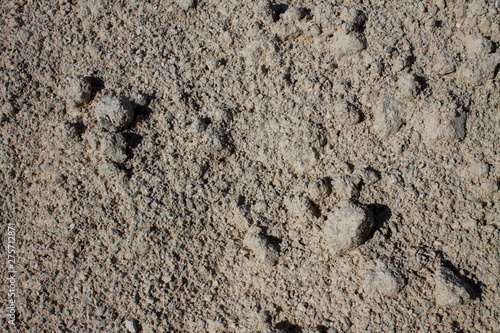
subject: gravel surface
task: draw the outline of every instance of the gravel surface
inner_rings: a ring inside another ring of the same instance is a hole
[[[0,2],[0,229],[5,255],[1,266],[2,331],[9,332],[422,332],[500,332],[500,74],[500,2],[495,0],[359,1],[251,1],[177,0],[173,1],[91,0],[7,0]]]

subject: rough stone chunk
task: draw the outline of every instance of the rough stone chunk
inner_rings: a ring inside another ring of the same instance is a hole
[[[132,123],[134,116],[134,111],[133,107],[127,98],[107,95],[102,97],[96,107],[96,114],[100,125],[104,128],[110,131],[115,131],[120,130],[128,126]]]
[[[449,74],[455,72],[456,68],[456,64],[454,60],[450,58],[441,58],[436,61],[436,62],[433,67],[433,71],[437,74],[440,75],[444,75]]]
[[[314,179],[308,182],[307,186],[307,190],[309,197],[313,200],[321,200],[327,197],[331,192],[331,187],[329,183],[326,179],[322,178],[320,179]]]
[[[492,50],[492,46],[493,48],[492,42],[483,36],[472,36],[467,39],[466,44],[466,49],[468,57],[473,58],[479,56],[483,56],[490,53]]]
[[[361,169],[356,171],[355,174],[359,176],[362,180],[364,184],[369,185],[373,184],[379,181],[380,177],[377,173],[377,172],[369,168],[363,168]]]
[[[335,56],[339,58],[361,52],[363,50],[366,48],[366,40],[364,36],[360,33],[353,32],[346,34],[342,33],[338,33],[334,35],[332,46],[332,50]]]
[[[496,181],[490,179],[482,180],[479,190],[480,197],[482,201],[487,202],[494,200],[495,194],[499,189],[498,185]]]
[[[299,36],[302,32],[298,27],[293,24],[284,22],[279,22],[277,25],[276,35],[283,40],[286,40],[295,38]]]
[[[374,110],[374,121],[373,128],[379,138],[384,139],[396,133],[403,124],[404,122],[404,117],[405,113],[402,104],[394,99],[387,95],[383,95],[379,100]]]
[[[193,8],[196,6],[196,0],[176,0],[176,1],[178,5],[181,9],[186,10]]]
[[[199,134],[204,132],[207,128],[209,124],[209,123],[206,119],[198,117],[196,117],[193,121],[189,127],[188,132],[195,134]]]
[[[424,137],[430,142],[437,140],[452,140],[456,139],[461,140],[465,137],[465,131],[466,113],[464,109],[453,102],[448,102],[444,104],[437,102],[434,107],[429,109],[427,113],[424,125]]]
[[[367,18],[365,14],[361,11],[355,8],[346,6],[343,6],[340,16],[340,19],[348,23],[352,24],[355,28],[359,28],[366,22]]]
[[[272,2],[268,0],[258,0],[254,9],[255,18],[261,21],[266,24],[269,24],[274,22],[275,17],[275,13],[272,6]]]
[[[397,82],[398,88],[398,96],[404,99],[411,99],[416,97],[420,91],[420,85],[417,81],[415,75],[407,73],[400,75]]]
[[[496,74],[497,69],[500,64],[500,53],[493,53],[495,54],[490,54],[479,59],[470,60],[462,65],[459,69],[457,74],[464,80],[469,83],[476,86],[483,85],[489,80],[494,78]]]
[[[100,147],[101,145],[101,152],[103,156],[113,162],[118,163],[122,163],[126,161],[127,157],[126,151],[127,149],[127,142],[121,133],[111,133],[107,132],[101,134]]]
[[[338,15],[336,12],[335,5],[331,2],[321,2],[314,8],[313,13],[314,20],[319,23],[323,32],[328,35],[333,34],[337,29],[341,21],[337,19]]]
[[[293,172],[300,174],[306,173],[316,165],[319,159],[322,150],[326,143],[325,129],[321,125],[312,123],[303,123],[299,124],[294,124],[291,131],[290,131],[278,142],[278,153],[288,165],[292,168]]]
[[[323,230],[324,236],[330,251],[333,256],[340,256],[362,244],[369,234],[374,225],[374,219],[373,215],[369,209],[362,205],[350,200],[346,200],[340,202],[332,211],[328,213],[327,219]]]
[[[437,305],[444,307],[454,307],[466,303],[471,299],[472,293],[471,287],[449,269],[445,267],[441,266],[436,269],[435,276],[435,300]]]
[[[68,79],[67,96],[69,102],[76,106],[80,106],[84,104],[89,102],[92,94],[92,87],[90,78],[78,75]]]
[[[359,194],[361,182],[361,178],[356,175],[342,175],[334,179],[333,184],[334,191],[337,197],[342,200],[347,199],[355,199],[359,197]]]
[[[204,143],[204,149],[208,155],[215,159],[221,159],[225,158],[229,156],[233,153],[235,148],[231,141],[229,135],[222,129],[214,128],[209,130],[205,136]]]
[[[126,328],[130,333],[134,333],[138,332],[138,325],[136,320],[134,319],[129,319],[125,320],[124,324]]]
[[[334,111],[339,122],[343,125],[351,126],[356,124],[361,121],[361,114],[357,108],[352,104],[344,100],[341,100],[334,105]]]
[[[478,183],[482,180],[488,177],[489,169],[489,165],[483,161],[475,160],[470,165],[469,173],[468,174],[471,180],[477,183]]]
[[[306,16],[307,12],[306,13],[306,8],[297,6],[287,9],[286,11],[282,16],[283,21],[290,23],[296,23],[301,20]]]
[[[261,38],[252,42],[242,50],[242,55],[245,59],[246,64],[249,66],[258,66],[263,65],[270,66],[279,62],[279,49],[274,39],[266,38]]]
[[[233,120],[233,114],[232,110],[226,107],[222,106],[216,106],[213,111],[213,115],[214,121],[227,124]]]
[[[389,265],[382,260],[377,260],[375,269],[367,271],[364,277],[363,288],[367,293],[372,294],[380,294],[390,296],[395,296],[402,289],[404,285],[404,281],[402,277],[391,268],[390,269]]]
[[[15,114],[16,110],[12,102],[8,101],[6,101],[2,106],[0,110],[0,113],[6,116],[11,116]]]
[[[264,263],[269,265],[273,265],[277,263],[278,257],[278,251],[274,245],[269,240],[266,236],[262,235],[262,229],[254,226],[249,229],[242,243],[254,253],[256,257]]]
[[[120,175],[121,171],[117,168],[115,164],[109,161],[106,161],[101,163],[98,167],[100,175],[109,179],[116,178]]]
[[[287,207],[289,211],[292,216],[298,218],[302,222],[306,223],[319,216],[317,208],[314,205],[309,199],[303,196],[296,196],[287,202]]]

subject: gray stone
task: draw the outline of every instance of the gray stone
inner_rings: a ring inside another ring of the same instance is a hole
[[[135,333],[138,332],[138,325],[136,320],[134,319],[128,319],[124,321],[125,328],[131,333]]]
[[[403,124],[405,117],[405,111],[402,104],[392,98],[388,95],[383,95],[379,100],[374,110],[374,121],[373,128],[379,138],[384,139],[396,133]]]
[[[472,58],[480,56],[484,56],[491,53],[493,46],[492,42],[483,36],[469,36],[465,44],[468,57]]]
[[[363,289],[370,294],[380,294],[390,296],[395,296],[402,289],[404,285],[404,281],[402,277],[391,267],[387,263],[382,260],[377,260],[376,264],[376,268],[373,270],[369,270],[365,273],[363,285]]]
[[[269,24],[274,22],[275,17],[275,13],[272,7],[272,2],[268,0],[258,0],[257,2],[256,0],[256,5],[254,8],[254,17],[259,20],[266,24]]]
[[[314,179],[308,182],[307,185],[307,192],[309,196],[312,200],[321,200],[326,198],[331,192],[331,187],[329,183],[326,179],[322,178],[320,179]]]
[[[269,265],[273,265],[277,263],[278,257],[278,252],[275,246],[269,241],[267,237],[262,234],[261,228],[253,226],[249,228],[242,243],[254,253],[255,257],[264,263]]]
[[[424,126],[424,138],[431,143],[437,140],[460,140],[464,139],[466,133],[465,130],[465,124],[467,116],[466,112],[462,107],[451,101],[445,101],[445,103],[438,102],[433,106],[430,107],[425,117]]]
[[[193,8],[196,6],[196,0],[176,0],[176,1],[178,5],[181,9],[186,10]]]
[[[287,200],[287,207],[289,212],[291,216],[295,217],[302,222],[306,223],[311,221],[318,217],[318,213],[317,209],[311,201],[307,198],[303,196],[294,196],[291,200]]]
[[[90,79],[91,78],[79,76],[81,75],[77,75],[68,79],[67,96],[68,100],[76,106],[80,106],[84,104],[89,102],[92,94],[92,87]]]
[[[440,265],[435,272],[435,300],[437,305],[444,307],[454,307],[470,301],[472,293],[471,287],[453,272],[449,269]]]
[[[445,75],[453,73],[456,69],[456,65],[455,61],[451,58],[448,58],[444,57],[446,58],[441,58],[437,60],[435,64],[433,66],[433,70],[436,74],[441,75]]]
[[[113,162],[118,163],[122,163],[126,161],[127,157],[126,151],[127,149],[127,143],[124,137],[119,133],[106,132],[101,134],[100,144],[102,156],[108,159]]]
[[[280,17],[286,22],[291,23],[296,23],[301,20],[306,16],[307,12],[306,13],[306,8],[297,6],[289,8],[288,8],[284,14]]]
[[[462,65],[460,67],[457,74],[465,81],[475,86],[483,85],[489,80],[495,77],[497,67],[500,65],[500,53],[496,53],[487,55],[478,59],[473,59],[466,62]]]
[[[348,55],[352,55],[360,52],[366,48],[366,40],[364,36],[360,33],[353,32],[346,34],[342,33],[338,33],[334,35],[332,45],[332,51],[334,55],[338,58],[340,58]]]
[[[350,200],[346,200],[341,202],[328,214],[323,231],[325,239],[330,251],[333,256],[340,256],[362,244],[369,234],[374,225],[374,219],[373,215],[369,209],[362,205]]]
[[[407,73],[403,73],[398,79],[397,86],[398,84],[398,97],[405,99],[411,99],[416,97],[420,91],[420,85],[417,81],[415,75]]]
[[[132,105],[127,98],[107,95],[102,97],[96,106],[95,112],[100,125],[104,128],[110,131],[115,131],[120,130],[130,125],[134,118],[134,110]]]
[[[333,184],[333,188],[335,193],[338,198],[342,200],[347,199],[355,199],[359,197],[359,193],[361,182],[361,178],[356,175],[342,175],[334,179]]]

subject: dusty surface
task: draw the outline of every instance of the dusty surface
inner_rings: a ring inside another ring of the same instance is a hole
[[[494,332],[500,330],[499,249],[500,114],[499,110],[500,18],[498,1],[292,1],[279,5],[258,1],[179,0],[175,1],[20,1],[1,1],[0,78],[0,178],[1,230],[7,256],[7,223],[17,223],[17,330],[24,332],[371,332]],[[7,331],[17,331],[3,315],[1,325]],[[7,300],[7,282],[1,288],[1,300]],[[2,261],[2,277],[7,275],[7,265]]]

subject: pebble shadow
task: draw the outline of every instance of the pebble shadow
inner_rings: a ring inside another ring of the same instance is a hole
[[[392,214],[392,212],[388,206],[381,204],[371,204],[367,206],[374,216],[375,224],[370,234],[367,239],[367,241],[371,239],[377,231],[381,229],[387,221],[391,218]]]

